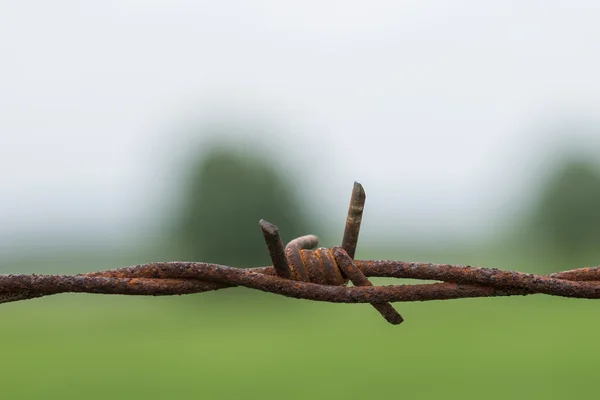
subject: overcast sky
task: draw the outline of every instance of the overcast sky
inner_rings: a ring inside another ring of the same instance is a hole
[[[544,169],[539,155],[559,142],[557,124],[595,124],[600,117],[600,4],[596,1],[306,1],[104,1],[98,2],[62,1],[0,1],[0,235],[6,248],[32,232],[66,232],[87,227],[102,232],[127,232],[142,228],[145,214],[170,200],[165,191],[190,143],[199,139],[184,128],[225,114],[267,125],[276,134],[269,147],[287,158],[281,164],[303,173],[297,184],[314,191],[311,197],[342,226],[353,180],[363,182],[368,195],[364,237],[378,229],[412,231],[419,235],[442,232],[468,236],[489,232]],[[576,130],[571,133],[589,149],[599,144],[592,133]],[[247,135],[241,142],[256,140]]]

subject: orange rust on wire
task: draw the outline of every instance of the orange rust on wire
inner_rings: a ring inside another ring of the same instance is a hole
[[[312,250],[308,247],[315,247],[318,243],[318,238],[312,235],[299,238],[292,241],[285,247],[285,254],[292,271],[292,275],[298,280],[302,281],[328,285],[344,285],[348,280],[343,277],[338,267],[334,257],[330,249],[323,248],[319,248]]]
[[[302,255],[301,250],[305,249],[309,249],[316,246],[318,243],[318,238],[313,235],[306,235],[293,240],[285,247],[285,256],[291,271],[292,277],[291,279],[306,282],[310,282],[310,274],[304,261]]]
[[[332,254],[339,265],[342,274],[350,279],[355,286],[372,286],[372,284],[364,274],[354,265],[353,261],[355,254],[358,241],[366,197],[365,191],[360,183],[354,182],[353,190],[351,196],[341,248],[334,248]],[[399,324],[403,322],[403,318],[394,308],[390,303],[372,303],[372,305],[387,321],[393,324]]]
[[[308,250],[317,245],[317,237],[310,235],[296,239],[283,249],[276,227],[260,223],[275,267],[241,269],[200,262],[160,262],[76,275],[0,275],[0,304],[62,293],[88,293],[156,296],[190,294],[241,286],[294,298],[341,303],[371,303],[393,324],[396,317],[390,307],[381,305],[388,302],[441,300],[465,298],[542,294],[576,298],[600,299],[600,267],[582,268],[543,276],[512,271],[456,265],[390,261],[353,260],[348,251],[357,240],[359,223],[348,223],[353,234],[343,236],[355,239],[342,241],[346,246],[341,248]],[[407,285],[369,286],[367,278],[372,276],[441,281],[441,283]],[[345,286],[347,276],[357,286],[351,287]]]
[[[340,268],[344,273],[352,282],[356,286],[373,286],[372,284],[359,268],[355,264],[349,254],[342,247],[333,247],[332,252]],[[371,303],[374,308],[390,323],[396,325],[402,323],[403,319],[402,317],[389,302],[382,302],[380,303]]]
[[[166,295],[196,293],[236,286],[242,286],[295,298],[341,303],[357,303],[440,300],[461,298],[524,295],[542,293],[565,297],[600,299],[600,267],[586,268],[586,273],[595,275],[594,280],[577,281],[547,277],[546,286],[523,281],[519,284],[524,288],[515,287],[512,282],[503,282],[495,280],[493,275],[500,270],[485,268],[477,268],[465,266],[395,261],[366,261],[356,260],[355,264],[368,276],[398,277],[425,280],[444,280],[444,276],[453,280],[463,271],[473,270],[463,275],[473,284],[447,282],[443,283],[362,287],[331,286],[290,280],[277,277],[272,267],[242,269],[200,262],[160,262],[80,275],[0,275],[0,301],[8,302],[10,297],[32,298],[67,292],[161,296]],[[510,271],[501,271],[509,275],[513,274],[518,279],[523,276],[539,280],[545,277]],[[137,278],[137,286],[128,286],[133,278]],[[445,275],[453,269],[451,275]]]
[[[341,247],[330,250],[323,248],[309,250],[318,245],[318,238],[312,235],[304,236],[291,241],[284,250],[277,226],[263,220],[259,222],[262,231],[275,269],[278,276],[299,281],[331,285],[345,285],[349,279],[357,286],[373,286],[370,282],[352,262],[355,253],[358,240],[366,196],[363,187],[355,181],[352,193]],[[387,302],[371,304],[387,321],[393,324],[399,324],[403,322],[401,315]]]
[[[355,181],[354,184],[348,211],[342,244],[342,247],[352,259],[354,258],[357,245],[360,228],[362,221],[362,216],[366,199],[366,194],[361,184]]]
[[[318,248],[310,255],[314,257],[304,256],[304,259],[316,259],[325,275],[325,284],[334,285],[341,285],[346,284],[348,280],[342,275],[341,271],[337,265],[334,255],[330,249],[322,248]],[[308,253],[305,249],[301,253]],[[318,283],[318,281],[312,281]]]
[[[292,272],[285,256],[285,252],[281,238],[280,239],[278,228],[273,224],[261,219],[259,223],[261,229],[270,255],[272,259],[273,265],[278,276],[290,279],[292,278]]]

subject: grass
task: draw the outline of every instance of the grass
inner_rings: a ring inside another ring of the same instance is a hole
[[[306,398],[355,399],[376,397],[472,399],[539,398],[575,398],[594,395],[600,343],[596,339],[600,323],[598,302],[540,296],[396,304],[407,322],[399,326],[388,325],[369,305],[336,305],[288,299],[266,294],[249,295],[244,288],[176,298],[138,298],[114,296],[62,295],[0,306],[1,388],[3,398],[85,399],[244,398]]]

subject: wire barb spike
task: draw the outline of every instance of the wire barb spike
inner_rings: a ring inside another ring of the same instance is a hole
[[[159,296],[198,293],[240,286],[294,298],[339,303],[371,303],[391,324],[399,324],[404,320],[389,302],[429,301],[468,298],[542,294],[575,298],[600,299],[600,267],[582,268],[543,276],[513,271],[457,265],[422,263],[384,260],[368,261],[354,259],[366,196],[361,184],[355,183],[349,208],[344,235],[341,247],[311,249],[317,246],[318,238],[311,234],[292,240],[284,249],[277,226],[263,220],[259,223],[274,266],[245,269],[200,262],[158,262],[111,270],[74,275],[0,275],[0,304],[64,293],[84,293]],[[440,283],[405,285],[373,286],[367,277],[386,277],[441,281]],[[355,287],[346,287],[349,278]]]

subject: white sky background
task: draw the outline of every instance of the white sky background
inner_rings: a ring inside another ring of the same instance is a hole
[[[341,230],[353,180],[363,183],[368,195],[362,240],[377,236],[378,229],[416,236],[472,237],[492,233],[545,169],[542,155],[558,143],[555,125],[565,122],[597,124],[600,114],[600,4],[596,1],[305,1],[116,1],[94,2],[66,1],[0,1],[0,237],[5,251],[33,233],[46,232],[55,237],[77,231],[111,233],[114,241],[153,225],[148,213],[166,205],[180,159],[198,138],[189,132],[189,121],[200,123],[231,111],[243,121],[257,119],[273,129],[272,148],[282,154],[281,164],[301,173],[298,183]],[[584,130],[570,132],[589,149],[597,149],[599,139]],[[241,143],[255,140],[244,136]]]

